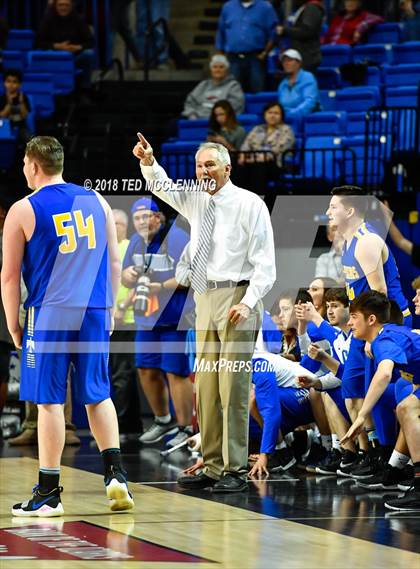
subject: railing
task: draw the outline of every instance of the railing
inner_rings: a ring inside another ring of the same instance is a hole
[[[231,152],[232,170],[232,181],[238,185],[259,194],[307,193],[312,194],[324,193],[330,190],[333,185],[356,183],[357,176],[356,169],[356,157],[354,151],[348,148],[329,148],[324,149],[290,150],[283,154],[283,163],[280,169],[273,153],[269,151],[237,152]],[[195,150],[177,149],[175,145],[166,151],[162,152],[161,163],[173,180],[185,179],[190,180],[195,178]]]
[[[416,172],[419,166],[416,162],[420,153],[420,115],[419,106],[415,107],[375,107],[368,111],[366,121],[364,185],[367,189],[374,190],[379,189],[384,183],[388,186],[387,190],[400,191],[414,191],[419,188],[418,176]]]

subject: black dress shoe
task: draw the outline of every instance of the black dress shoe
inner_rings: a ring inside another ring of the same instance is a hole
[[[217,482],[213,487],[213,492],[218,493],[226,493],[241,492],[247,490],[248,486],[247,481],[243,479],[238,476],[230,474],[225,474],[222,479]]]
[[[190,475],[182,476],[177,479],[177,483],[182,487],[188,489],[202,489],[214,486],[218,481],[212,478],[201,472],[197,475]]]

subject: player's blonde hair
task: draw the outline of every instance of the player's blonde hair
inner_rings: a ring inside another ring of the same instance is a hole
[[[37,162],[45,174],[50,176],[60,174],[62,173],[64,164],[64,151],[62,146],[56,138],[48,136],[35,136],[26,145],[25,155],[30,159]]]

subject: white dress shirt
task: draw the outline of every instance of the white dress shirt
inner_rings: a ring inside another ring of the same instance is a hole
[[[249,280],[250,284],[241,302],[253,309],[259,299],[263,298],[272,287],[276,277],[274,239],[269,212],[263,200],[257,195],[236,186],[230,180],[212,197],[215,201],[215,222],[207,268],[207,279],[217,281],[234,281]],[[165,171],[155,160],[152,166],[141,165],[142,173],[147,182],[157,181],[165,183],[161,189],[157,185],[149,184],[148,189],[171,206],[188,220],[191,226],[190,254],[193,259],[197,248],[201,226],[210,196],[207,192],[183,190],[178,186],[168,187],[168,177]]]

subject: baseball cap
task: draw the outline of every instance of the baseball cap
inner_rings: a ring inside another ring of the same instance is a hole
[[[215,64],[221,64],[228,68],[230,64],[226,56],[222,54],[216,54],[212,56],[212,57],[209,64],[209,67],[211,67]]]
[[[148,210],[156,212],[160,212],[157,204],[150,198],[146,197],[147,198],[141,198],[135,201],[132,206],[131,209],[131,213],[134,213],[138,211],[144,210]]]
[[[290,59],[294,59],[299,61],[302,62],[302,57],[300,53],[297,50],[293,49],[288,49],[282,53],[280,58],[281,60],[285,57],[289,57]]]

